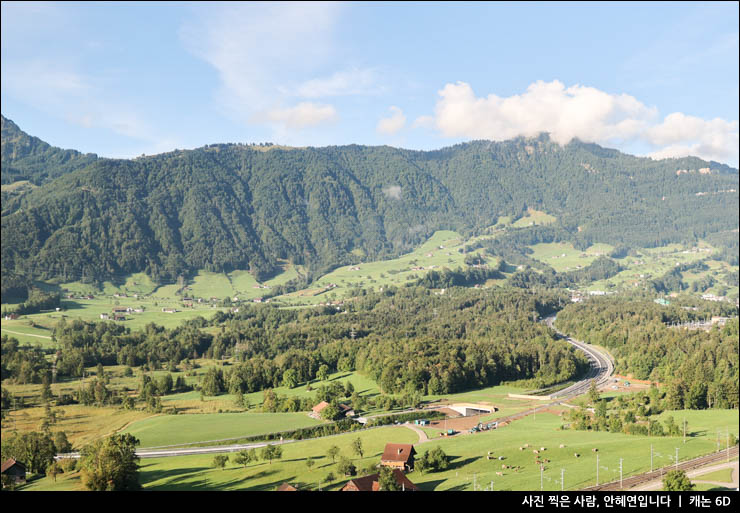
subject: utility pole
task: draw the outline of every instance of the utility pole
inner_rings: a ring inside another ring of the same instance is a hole
[[[675,470],[679,470],[677,469],[678,461],[678,453],[679,449],[678,448],[674,448],[676,449],[675,462]]]
[[[561,469],[561,491],[564,491],[564,469]]]
[[[685,445],[686,441],[686,420],[684,416],[683,423],[683,442]]]
[[[596,457],[596,484],[598,487],[599,481],[599,456],[597,452]]]
[[[653,446],[651,443],[650,448],[650,472],[654,471],[653,470]]]
[[[729,450],[730,452],[729,445],[729,428],[727,428],[726,442],[727,452],[727,461],[729,464],[730,457]]]
[[[623,472],[622,463],[623,459],[621,457],[620,459],[620,489],[624,488],[623,487]]]
[[[540,467],[541,483],[541,491],[543,491],[543,466],[541,463]]]

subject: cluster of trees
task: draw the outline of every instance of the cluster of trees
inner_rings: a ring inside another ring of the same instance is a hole
[[[618,274],[623,269],[615,261],[603,255],[584,268],[572,271],[557,273],[552,268],[547,268],[542,272],[538,272],[528,267],[521,271],[518,271],[509,278],[508,283],[514,287],[527,288],[535,287],[558,288],[570,288],[582,283],[606,279]]]
[[[474,290],[454,287],[441,297],[422,287],[387,288],[381,293],[368,293],[346,305],[348,315],[339,315],[336,309],[283,310],[267,305],[254,305],[234,313],[218,313],[210,323],[222,327],[214,336],[199,329],[210,324],[199,318],[170,331],[152,324],[137,332],[115,323],[59,322],[54,334],[61,347],[56,354],[57,376],[80,377],[90,365],[146,365],[146,369],[169,368],[198,355],[218,359],[232,357],[238,361],[227,370],[213,366],[204,377],[200,387],[204,395],[241,394],[326,379],[329,372],[356,370],[377,381],[385,394],[403,394],[399,404],[417,405],[423,395],[449,393],[522,379],[534,380],[542,387],[575,377],[588,368],[587,360],[535,320],[557,309],[558,296],[555,292],[536,293],[515,289]],[[38,349],[22,349],[3,338],[3,376],[26,382],[38,382],[50,366]],[[88,398],[105,397],[104,383],[90,382]],[[277,409],[305,408],[298,400],[273,401]]]
[[[129,160],[99,159],[75,154],[64,163],[46,159],[43,178],[39,170],[17,172],[29,156],[6,150],[13,138],[28,137],[15,127],[12,134],[3,130],[3,181],[31,178],[42,185],[2,203],[2,273],[14,272],[27,278],[98,281],[143,270],[155,280],[172,280],[202,269],[212,271],[251,270],[260,281],[277,271],[279,259],[305,266],[307,282],[335,266],[357,263],[360,249],[368,260],[396,256],[418,245],[437,229],[453,229],[465,234],[480,233],[498,216],[522,217],[531,207],[555,215],[557,237],[584,248],[597,241],[634,247],[649,247],[699,238],[737,228],[738,195],[719,192],[739,187],[737,169],[692,158],[653,161],[574,141],[563,148],[546,136],[502,142],[478,141],[429,152],[402,150],[394,148],[354,146],[262,151],[246,145],[217,145]],[[709,167],[712,174],[676,173],[677,168],[694,170]],[[696,192],[718,192],[697,196]]]
[[[685,322],[721,314],[738,314],[733,306],[719,304],[703,305],[695,311],[676,305],[668,307],[659,306],[649,299],[606,297],[566,306],[558,315],[557,325],[559,329],[580,339],[608,348],[616,360],[616,370],[624,375],[631,374],[636,378],[668,384],[665,409],[737,408],[738,402],[738,318],[731,319],[723,326],[717,326],[708,331],[673,328],[665,324]]]

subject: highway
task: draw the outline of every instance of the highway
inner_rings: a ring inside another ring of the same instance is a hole
[[[574,397],[588,391],[591,381],[595,380],[597,387],[604,385],[610,380],[614,370],[614,366],[610,357],[602,352],[587,344],[558,331],[554,326],[555,316],[551,316],[542,320],[554,331],[555,331],[559,338],[563,339],[585,353],[590,361],[591,367],[588,374],[584,379],[573,385],[550,395],[551,398],[557,398],[562,399]]]

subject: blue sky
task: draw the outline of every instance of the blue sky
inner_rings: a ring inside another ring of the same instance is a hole
[[[113,157],[130,157],[219,142],[271,142],[296,146],[359,144],[434,149],[473,139],[503,140],[547,131],[561,144],[575,137],[631,153],[659,158],[690,154],[738,166],[738,4],[734,2],[621,3],[491,2],[221,3],[40,3],[3,1],[2,6],[2,112],[27,132],[57,146]]]

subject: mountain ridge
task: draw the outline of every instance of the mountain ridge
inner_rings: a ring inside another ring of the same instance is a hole
[[[544,135],[502,142],[473,141],[431,151],[357,145],[263,150],[239,143],[217,144],[132,159],[105,159],[73,153],[67,161],[35,159],[32,169],[39,186],[12,196],[3,189],[2,236],[2,271],[37,279],[104,280],[107,276],[144,271],[156,280],[168,280],[202,269],[213,271],[248,269],[261,279],[277,271],[278,258],[306,266],[310,277],[340,265],[358,262],[354,249],[373,259],[393,257],[413,247],[439,228],[474,234],[494,224],[501,215],[519,217],[531,207],[557,216],[557,227],[568,233],[571,241],[580,246],[596,241],[648,247],[681,240],[692,240],[737,227],[737,195],[722,191],[738,190],[738,170],[693,157],[656,161],[577,141],[561,147]],[[3,120],[3,176],[19,162],[27,165],[28,154],[6,157],[6,124]],[[58,156],[43,146],[39,154]]]

